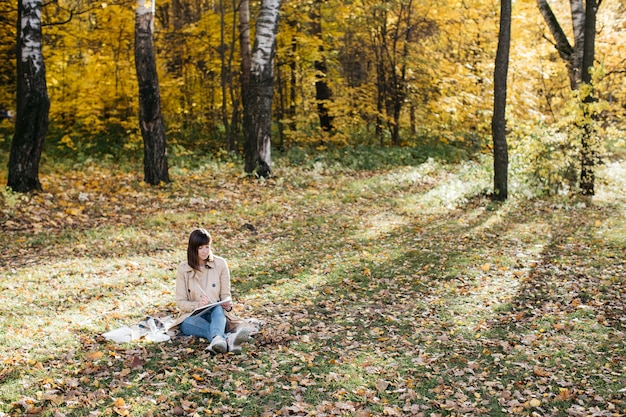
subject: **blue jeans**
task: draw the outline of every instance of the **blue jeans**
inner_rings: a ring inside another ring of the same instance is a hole
[[[191,336],[191,335],[205,338],[210,342],[216,335],[225,338],[226,319],[223,308],[220,306],[216,306],[200,314],[186,318],[181,324],[180,330],[184,335]]]

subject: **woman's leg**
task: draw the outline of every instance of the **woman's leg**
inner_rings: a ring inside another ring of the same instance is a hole
[[[181,332],[185,335],[191,335],[206,338],[210,343],[217,334],[225,339],[225,334],[226,318],[223,309],[219,306],[217,306],[199,315],[187,317],[181,324]]]
[[[202,337],[211,342],[212,337],[210,333],[210,322],[200,315],[195,316],[191,316],[185,319],[181,324],[180,329],[183,334],[187,336],[193,336]]]
[[[211,339],[216,336],[220,336],[225,339],[226,318],[224,313],[224,309],[220,306],[217,306],[211,309],[210,320],[210,331]]]

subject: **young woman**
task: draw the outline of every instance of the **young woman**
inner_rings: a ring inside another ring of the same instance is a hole
[[[197,336],[207,339],[210,343],[207,349],[213,353],[242,352],[241,344],[249,339],[249,330],[239,325],[241,321],[229,313],[232,309],[230,278],[230,272],[225,259],[214,255],[211,248],[211,235],[204,229],[196,229],[190,234],[187,251],[187,260],[180,264],[177,271],[176,286],[176,301],[181,314],[172,327],[180,324],[181,334]],[[222,303],[193,315],[196,309],[218,302]]]

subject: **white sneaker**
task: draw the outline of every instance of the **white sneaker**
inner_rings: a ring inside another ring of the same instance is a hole
[[[228,347],[226,342],[224,338],[223,337],[218,335],[214,337],[210,345],[207,349],[216,353],[223,353],[227,352]]]
[[[241,328],[236,332],[231,334],[227,336],[228,351],[238,354],[242,352],[242,348],[241,344],[249,340],[249,330],[245,328]]]

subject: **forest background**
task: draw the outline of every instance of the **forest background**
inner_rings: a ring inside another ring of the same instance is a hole
[[[444,147],[459,154],[490,151],[493,99],[493,71],[498,32],[498,2],[377,2],[289,1],[282,4],[275,62],[273,147],[279,151],[301,147],[322,150],[329,146],[403,145]],[[142,143],[138,119],[138,95],[133,52],[135,2],[58,2],[46,6],[43,11],[44,53],[51,106],[46,155],[79,160],[87,158],[140,159]],[[155,43],[163,112],[171,158],[208,152],[217,157],[241,153],[242,141],[237,14],[237,1],[157,1],[155,11]],[[514,167],[537,174],[543,187],[560,188],[576,163],[576,143],[566,134],[579,114],[575,109],[577,100],[569,87],[566,64],[560,57],[535,2],[519,1],[514,4],[507,112],[508,137]],[[624,17],[622,1],[603,2],[599,9],[594,88],[602,109],[603,145],[624,146],[618,132],[622,129],[624,108]],[[0,63],[0,106],[10,111],[15,102],[15,4],[0,2],[0,50],[8,58]],[[568,2],[556,2],[553,7],[563,29],[572,32]],[[12,132],[10,120],[2,120],[1,147],[7,152]],[[315,97],[322,80],[328,99],[321,102]],[[325,125],[320,123],[322,110],[327,116]],[[251,3],[252,17],[258,4]],[[407,158],[416,153],[407,148]]]
[[[599,8],[594,86],[602,108],[599,119],[602,159],[596,196],[575,196],[580,147],[570,135],[579,101],[570,88],[567,73],[534,2],[515,2],[509,78],[508,132],[511,149],[511,200],[498,205],[487,198],[490,187],[490,126],[498,15],[497,2],[284,2],[281,12],[276,59],[274,117],[275,177],[257,180],[242,174],[236,29],[232,3],[165,1],[156,3],[155,41],[173,182],[151,188],[141,181],[141,153],[133,46],[134,3],[68,2],[58,0],[44,9],[44,52],[51,105],[50,126],[42,162],[42,191],[23,195],[2,188],[0,251],[0,416],[268,415],[626,415],[625,283],[626,195],[623,130],[625,22],[623,1],[606,1]],[[210,357],[202,340],[182,339],[160,344],[142,342],[119,345],[103,340],[100,333],[158,314],[177,314],[173,293],[176,264],[183,259],[189,231],[200,224],[213,231],[216,252],[231,262],[237,314],[262,320],[264,324],[241,356]],[[15,95],[15,9],[9,1],[0,2],[0,44],[7,59],[0,62],[0,104],[10,111]],[[386,27],[406,4],[412,4],[413,36],[395,44],[396,63],[379,54]],[[324,104],[332,117],[333,130],[322,129],[315,89],[322,73],[332,95]],[[406,68],[399,125],[393,119],[392,69]],[[13,127],[10,119],[1,120],[0,165],[5,168]],[[571,27],[568,1],[552,4],[565,29]]]

